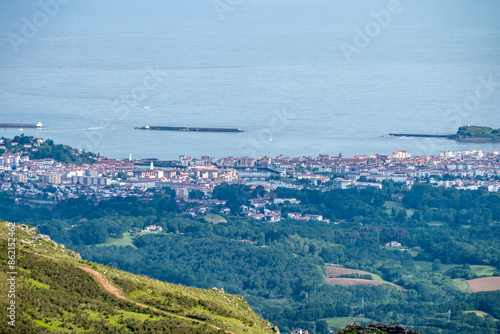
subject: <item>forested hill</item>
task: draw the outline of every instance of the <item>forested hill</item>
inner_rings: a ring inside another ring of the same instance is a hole
[[[0,304],[2,311],[0,326],[2,333],[49,333],[53,331],[87,333],[254,333],[274,333],[279,331],[268,322],[258,317],[251,309],[243,297],[227,294],[218,289],[206,290],[181,286],[158,281],[142,276],[138,276],[91,262],[81,260],[79,254],[52,241],[47,236],[37,235],[34,229],[26,225],[16,225],[0,221],[0,278],[1,284]],[[5,313],[8,308],[10,317]]]

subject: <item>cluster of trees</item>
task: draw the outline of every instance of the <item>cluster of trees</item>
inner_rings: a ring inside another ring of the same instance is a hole
[[[21,222],[38,227],[40,233],[49,235],[54,239],[68,246],[77,245],[90,245],[102,243],[111,238],[121,238],[124,232],[134,229],[139,230],[148,225],[157,223],[164,224],[166,214],[179,213],[179,208],[172,193],[163,196],[157,195],[150,201],[143,201],[135,197],[123,198],[119,197],[97,203],[84,198],[70,199],[60,202],[52,208],[38,207],[16,203],[4,194],[0,194],[0,211],[4,220],[9,221]]]
[[[49,139],[38,145],[37,138],[30,136],[26,136],[23,134],[19,136],[16,136],[12,139],[2,137],[6,150],[0,149],[0,154],[7,152],[15,153],[22,152],[31,159],[40,159],[51,158],[57,161],[65,163],[88,164],[95,163],[97,156],[90,152],[81,151],[73,148],[67,145],[56,144],[50,139]],[[24,145],[32,145],[37,147],[24,147]],[[18,143],[18,145],[12,145],[12,143]]]

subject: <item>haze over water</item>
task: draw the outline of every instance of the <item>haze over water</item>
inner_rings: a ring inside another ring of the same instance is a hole
[[[24,17],[30,22],[42,9],[36,1],[3,1],[0,7],[0,122],[25,123],[44,122],[46,129],[0,129],[0,136],[11,137],[21,133],[46,138],[113,157],[122,157],[175,159],[181,154],[193,156],[275,156],[281,154],[292,156],[342,153],[346,156],[377,153],[388,154],[397,149],[406,149],[414,155],[437,154],[443,150],[480,149],[489,151],[500,148],[500,144],[459,143],[448,140],[385,138],[388,133],[453,134],[460,125],[472,124],[500,128],[500,4],[497,0],[473,1],[400,1],[399,10],[363,39],[364,44],[356,44],[357,31],[376,28],[373,12],[388,11],[391,1],[292,1],[244,0],[222,14],[217,12],[212,1],[145,1],[89,0],[64,3],[39,31],[23,37]],[[197,133],[133,130],[145,125],[242,128],[245,133]],[[357,52],[346,57],[341,45],[357,46]],[[25,38],[25,42],[12,47],[12,34]]]

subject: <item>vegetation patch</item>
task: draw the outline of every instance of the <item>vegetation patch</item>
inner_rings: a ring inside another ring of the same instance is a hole
[[[478,126],[461,126],[457,132],[456,137],[460,139],[475,138],[488,138],[492,140],[496,140],[500,139],[500,129],[496,129],[488,127]]]
[[[488,313],[481,311],[476,310],[472,310],[470,311],[464,311],[465,314],[471,313],[481,317],[490,316]]]
[[[49,285],[42,283],[30,278],[28,281],[31,285],[33,288],[38,289],[49,289],[51,288],[50,285]]]
[[[226,223],[227,223],[227,219],[219,215],[213,213],[209,213],[201,217],[208,222],[215,224]]]
[[[105,243],[96,244],[95,246],[98,247],[116,246],[123,247],[130,246],[134,248],[136,248],[133,243],[134,238],[131,233],[123,233],[123,237],[121,238],[108,238]]]
[[[407,216],[411,216],[414,214],[415,210],[416,209],[410,209],[406,208],[404,204],[400,202],[392,201],[385,201],[384,206],[386,208],[386,212],[389,214],[390,214],[394,211],[392,210],[403,210],[406,212]]]

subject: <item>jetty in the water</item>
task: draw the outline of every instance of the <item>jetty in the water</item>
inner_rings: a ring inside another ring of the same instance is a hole
[[[0,128],[21,128],[19,129],[26,128],[44,128],[45,126],[40,122],[36,124],[31,124],[13,123],[0,123]]]
[[[184,131],[205,132],[242,132],[244,131],[240,129],[226,128],[214,128],[192,127],[178,127],[156,126],[151,126],[147,125],[147,126],[140,127],[136,127],[135,129],[146,130],[151,130],[172,131]]]
[[[440,138],[455,139],[453,138],[457,135],[437,135],[419,134],[406,134],[402,133],[398,134],[394,133],[390,133],[389,136],[402,137],[415,137],[434,138]]]
[[[402,137],[411,137],[434,138],[442,138],[465,142],[477,142],[481,143],[490,142],[500,142],[500,129],[496,129],[488,127],[474,126],[469,125],[460,127],[456,134],[446,135],[415,134],[395,133],[390,133],[389,136]]]

